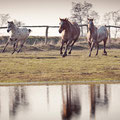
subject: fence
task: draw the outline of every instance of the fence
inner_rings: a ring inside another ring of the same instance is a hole
[[[23,26],[21,27],[34,28],[42,28],[42,27],[46,28],[45,33],[45,44],[47,44],[48,36],[48,32],[49,28],[59,28],[59,26],[48,26],[45,25],[41,26]],[[109,36],[108,34],[109,38],[109,42],[110,44],[111,32],[111,28],[120,28],[120,26],[107,25],[106,28],[107,26],[108,30]],[[83,27],[86,27],[86,32],[87,34],[88,28],[87,24],[82,24],[84,25],[79,25],[79,26],[81,29],[81,33],[83,36],[83,29],[84,31]],[[5,29],[8,27],[0,27],[0,29]]]
[[[108,30],[109,35],[108,33],[109,43],[111,43],[111,28],[120,28],[120,26],[109,25],[105,26],[109,29]]]

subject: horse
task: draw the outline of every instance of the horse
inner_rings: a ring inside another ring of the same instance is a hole
[[[13,49],[14,49],[12,53],[13,54],[16,50],[18,54],[21,50],[29,35],[31,31],[31,29],[24,28],[20,28],[15,25],[13,21],[9,22],[8,20],[8,23],[7,32],[10,32],[11,30],[11,34],[2,52],[5,52],[6,48],[10,42],[11,42],[15,43],[13,45]],[[20,47],[17,51],[18,45],[19,42],[21,42]]]
[[[91,55],[91,53],[95,45],[96,45],[97,49],[96,56],[98,55],[99,45],[99,43],[103,41],[104,43],[104,55],[107,55],[106,48],[106,44],[108,37],[108,32],[105,26],[101,26],[99,29],[94,25],[93,20],[94,19],[88,19],[88,29],[87,38],[90,49],[89,58]]]
[[[67,56],[67,50],[70,45],[70,50],[68,54],[71,54],[72,48],[74,44],[78,39],[80,34],[80,29],[77,23],[75,22],[70,22],[67,18],[63,19],[59,18],[60,20],[59,33],[62,33],[62,41],[61,39],[62,43],[60,49],[60,53],[63,57]],[[65,43],[66,43],[66,45],[64,55],[62,51],[62,50]]]

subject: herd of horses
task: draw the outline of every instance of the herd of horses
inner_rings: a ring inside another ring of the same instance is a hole
[[[67,18],[63,19],[60,18],[59,33],[62,33],[62,38],[60,50],[60,54],[64,57],[67,56],[68,47],[70,47],[68,54],[71,54],[72,48],[74,44],[78,39],[80,34],[80,30],[79,25],[75,22],[70,22]],[[99,44],[102,40],[104,43],[104,55],[107,55],[106,48],[106,44],[108,37],[108,32],[105,26],[102,26],[98,29],[94,24],[93,19],[88,19],[88,29],[87,38],[90,49],[89,56],[90,58],[91,54],[91,53],[95,45],[97,49],[96,55],[98,55],[99,48]],[[20,28],[16,26],[13,22],[13,21],[9,22],[8,23],[7,32],[11,31],[11,35],[8,40],[8,41],[5,46],[2,52],[5,52],[6,48],[10,42],[13,42],[13,50],[12,55],[15,52],[19,53],[21,50],[29,35],[31,31],[31,29],[24,28]],[[63,49],[64,44],[66,44],[65,50],[63,54],[62,48]],[[19,41],[21,43],[18,50],[18,45]]]

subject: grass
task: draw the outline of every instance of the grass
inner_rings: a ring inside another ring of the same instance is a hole
[[[73,50],[71,55],[66,56],[68,57],[63,58],[59,55],[59,51],[57,50],[50,50],[46,50],[36,51],[22,52],[18,54],[16,53],[12,56],[11,53],[0,53],[0,82],[3,83],[9,83],[30,82],[41,82],[66,81],[86,81],[97,80],[95,81],[104,80],[120,80],[120,50],[118,49],[107,49],[108,55],[109,56],[106,56],[102,55],[103,49],[99,50],[99,52],[98,56],[95,56],[95,54],[96,50],[93,50],[92,55],[92,57],[88,57],[88,55],[89,51],[87,49],[77,50]]]

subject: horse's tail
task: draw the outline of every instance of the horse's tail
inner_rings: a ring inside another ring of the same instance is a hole
[[[29,29],[28,29],[29,33],[33,30]]]

